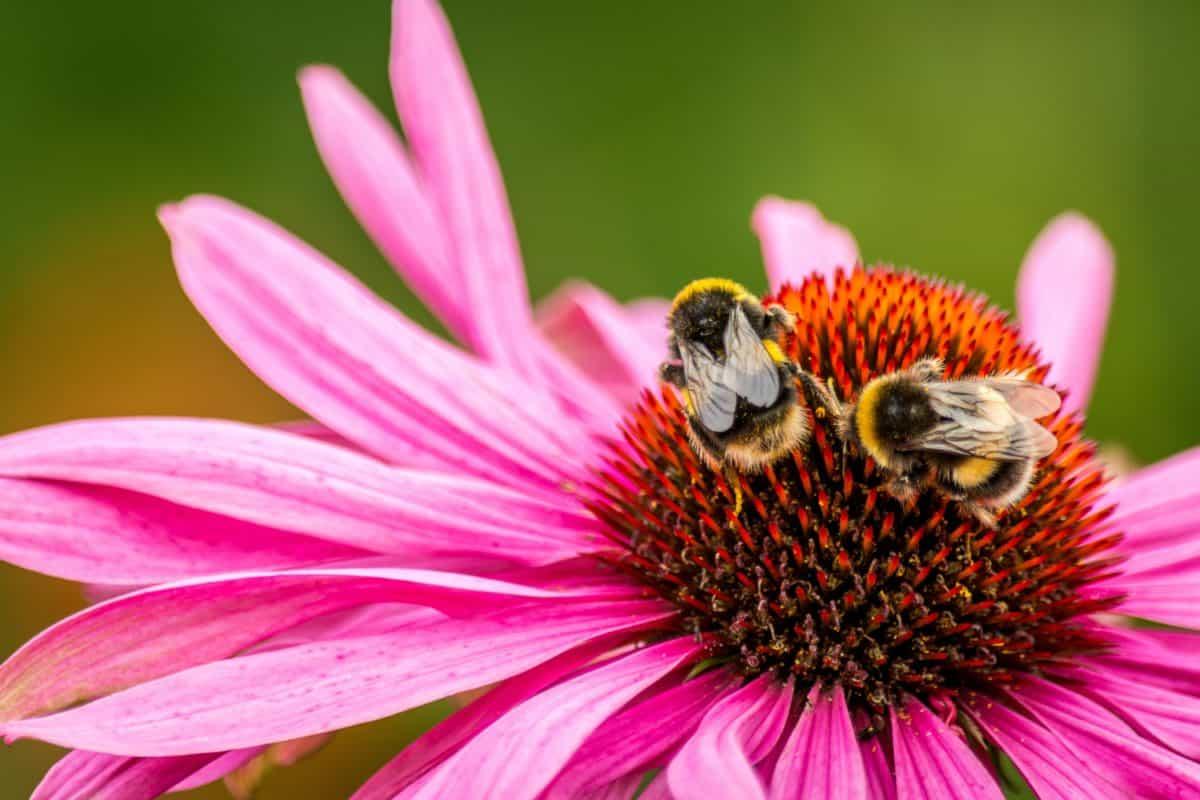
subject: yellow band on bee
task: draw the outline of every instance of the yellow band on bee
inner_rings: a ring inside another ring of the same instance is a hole
[[[881,445],[875,423],[875,414],[885,381],[877,379],[871,382],[865,387],[858,400],[855,411],[855,425],[858,436],[866,450],[884,467],[888,467],[887,451]]]
[[[951,471],[954,482],[964,489],[972,489],[980,486],[993,477],[1000,465],[997,461],[981,458],[968,458],[953,467]]]
[[[721,278],[705,278],[695,280],[683,287],[671,303],[673,308],[703,292],[710,291],[724,292],[733,295],[735,299],[740,299],[745,296],[749,296],[749,292],[740,284],[729,279]]]

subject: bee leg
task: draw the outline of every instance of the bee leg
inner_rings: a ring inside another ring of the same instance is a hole
[[[659,369],[659,376],[661,380],[680,388],[685,387],[686,383],[684,372],[682,365],[666,362],[661,365]]]
[[[903,503],[907,505],[915,499],[920,484],[912,474],[899,474],[892,477],[885,485],[888,492]]]
[[[919,382],[925,382],[934,380],[942,377],[944,373],[944,364],[941,359],[934,357],[930,357],[918,361],[906,370],[906,373],[913,379]]]
[[[781,333],[789,331],[793,329],[795,325],[795,317],[781,305],[771,305],[766,308],[767,315],[765,332],[767,336],[774,337]]]
[[[990,528],[994,528],[996,524],[996,515],[980,503],[964,499],[960,500],[960,504],[967,512],[971,514],[985,527]]]
[[[734,495],[735,504],[734,509],[735,516],[739,516],[742,510],[744,498],[741,486],[740,476],[731,465],[726,464],[724,468],[724,476]]]
[[[793,374],[799,378],[805,389],[808,401],[817,415],[822,419],[828,416],[840,421],[844,413],[841,403],[836,397],[830,387],[823,384],[813,375],[794,364],[790,364]],[[818,412],[818,408],[823,410]]]

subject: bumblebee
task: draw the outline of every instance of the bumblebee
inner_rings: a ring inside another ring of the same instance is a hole
[[[795,378],[803,372],[784,355],[776,338],[795,324],[790,314],[780,306],[765,307],[742,286],[730,280],[711,278],[691,282],[678,293],[668,315],[669,357],[659,370],[662,379],[681,388],[687,413],[689,437],[695,450],[713,467],[732,467],[751,474],[803,444],[811,430],[806,408],[799,403]]]
[[[860,446],[894,476],[888,488],[900,499],[908,501],[919,487],[931,484],[948,496],[962,502],[986,524],[994,523],[993,512],[1014,504],[1028,489],[1037,460],[1053,452],[1058,443],[1054,435],[1035,421],[1058,410],[1061,400],[1057,392],[1013,374],[943,381],[943,365],[936,359],[926,359],[905,370],[881,376],[866,384],[855,403],[842,411],[839,424],[844,439]]]

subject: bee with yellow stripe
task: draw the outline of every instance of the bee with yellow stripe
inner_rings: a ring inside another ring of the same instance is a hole
[[[689,435],[695,450],[713,467],[731,466],[748,473],[757,471],[804,443],[811,429],[806,409],[799,401],[795,379],[803,374],[782,352],[777,337],[794,324],[791,315],[781,306],[765,307],[741,285],[726,279],[710,278],[690,282],[675,298],[668,316],[670,358],[660,369],[661,378],[682,390],[688,417]]]
[[[1051,453],[1058,444],[1054,435],[1035,421],[1058,410],[1061,400],[1054,390],[1012,374],[943,381],[943,365],[936,359],[922,360],[910,368],[875,378],[864,387],[855,403],[842,412],[840,423],[843,438],[860,446],[893,475],[891,492],[905,500],[921,486],[932,484],[948,496],[966,503],[979,518],[990,525],[993,511],[1012,505],[1027,491],[1037,460]]]

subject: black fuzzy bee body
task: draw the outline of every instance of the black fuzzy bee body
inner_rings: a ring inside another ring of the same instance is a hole
[[[703,279],[689,284],[676,297],[669,315],[669,360],[661,369],[662,378],[682,389],[688,417],[690,438],[696,451],[713,466],[733,466],[745,472],[755,472],[799,446],[808,436],[810,424],[806,408],[800,403],[795,380],[800,371],[781,351],[776,338],[793,324],[789,313],[781,307],[765,307],[737,283],[722,279]]]

